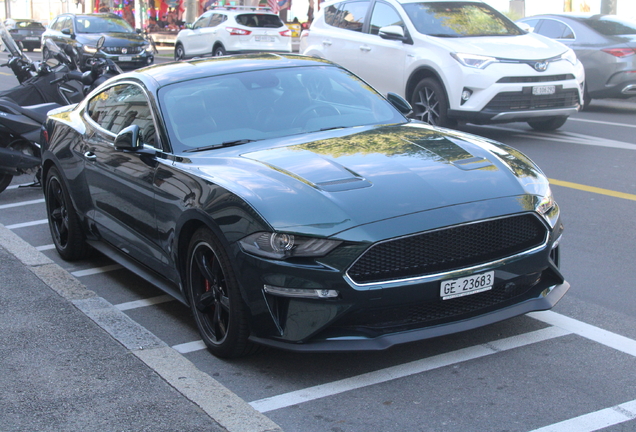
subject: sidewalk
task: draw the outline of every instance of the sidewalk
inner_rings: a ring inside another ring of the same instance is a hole
[[[188,360],[85,287],[67,272],[0,224],[0,389],[0,428],[2,432],[25,431],[101,431],[173,431],[250,432],[281,431],[279,427],[209,376],[201,372]]]

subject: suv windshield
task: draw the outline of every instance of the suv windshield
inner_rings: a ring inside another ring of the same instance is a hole
[[[402,5],[419,33],[426,35],[441,37],[460,37],[518,35],[524,34],[518,27],[503,15],[488,5],[471,2],[463,2],[449,1],[451,2],[419,3],[409,3]]]
[[[17,23],[16,21],[16,28],[19,29],[31,29],[44,30],[45,28],[41,23],[37,22],[24,21],[22,22],[18,21]]]
[[[636,23],[618,18],[614,17],[593,17],[595,18],[586,19],[584,22],[598,32],[606,36],[632,35],[636,34]]]
[[[134,33],[133,29],[124,19],[117,17],[108,17],[86,16],[79,16],[76,18],[77,32],[80,33]]]

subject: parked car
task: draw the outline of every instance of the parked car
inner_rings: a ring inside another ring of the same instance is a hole
[[[559,270],[559,247],[563,226],[546,177],[535,164],[515,149],[479,137],[430,126],[403,116],[411,108],[399,95],[388,95],[394,106],[356,76],[325,59],[266,53],[177,62],[137,70],[112,78],[77,105],[50,112],[43,153],[43,182],[49,224],[56,250],[64,260],[83,259],[93,247],[190,305],[202,338],[214,355],[232,357],[250,353],[260,344],[301,351],[383,349],[398,343],[419,340],[470,329],[536,310],[550,309],[570,287]]]
[[[11,28],[7,27],[11,35],[14,40],[22,50],[32,51],[41,47],[41,35],[46,29],[44,25],[38,21],[30,19],[12,19]]]
[[[272,13],[270,8],[233,6],[231,7],[215,7],[201,15],[193,24],[191,28],[180,30],[176,38],[174,56],[175,60],[197,57],[256,52],[280,52],[287,53],[292,51],[292,32],[283,22],[277,14]]]
[[[370,0],[336,0],[324,4],[309,30],[301,34],[300,51],[307,55],[324,58],[340,64],[362,77],[382,93],[395,92],[410,100],[416,117],[431,124],[452,127],[459,120],[479,124],[526,121],[535,129],[552,130],[562,126],[569,115],[576,113],[582,101],[584,72],[573,51],[561,44],[544,37],[527,33],[490,6],[478,0],[456,1]]]
[[[57,16],[51,23],[49,27],[42,35],[42,44],[48,39],[53,40],[60,48],[71,47],[82,69],[88,69],[90,65],[86,64],[91,57],[109,58],[123,68],[135,68],[149,65],[154,62],[154,56],[148,42],[141,33],[136,31],[122,18],[115,14],[108,13],[88,14],[74,14],[68,13]],[[96,47],[97,42],[102,35],[106,38],[103,48],[97,52]],[[45,59],[50,55],[45,46],[42,52]]]
[[[585,69],[586,83],[584,96],[585,106],[594,98],[628,98],[636,96],[636,22],[613,15],[573,14],[551,14],[530,17],[519,20],[537,34],[555,39],[573,49]]]

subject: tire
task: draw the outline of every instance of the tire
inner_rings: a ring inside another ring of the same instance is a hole
[[[585,87],[584,91],[583,104],[582,109],[583,111],[588,110],[592,99],[589,94],[587,90],[587,87]]]
[[[8,174],[0,174],[0,193],[1,193],[8,187],[12,180],[13,176]]]
[[[567,120],[567,116],[560,116],[558,117],[554,117],[548,120],[534,121],[528,121],[528,123],[533,129],[541,131],[552,131],[557,129],[564,125]]]
[[[177,44],[175,47],[174,56],[175,61],[180,61],[185,59],[185,52],[183,47],[181,44]]]
[[[412,117],[432,125],[452,128],[457,126],[457,121],[448,118],[448,111],[449,105],[445,90],[436,78],[425,78],[420,81],[415,88],[412,94],[410,102],[413,108],[413,112]]]
[[[222,56],[226,55],[226,51],[223,46],[222,46],[218,45],[220,46],[215,47],[212,55],[216,57],[217,56]]]
[[[208,228],[201,228],[194,233],[189,245],[188,253],[186,293],[198,328],[204,342],[213,355],[223,358],[233,358],[251,354],[259,347],[248,340],[249,330],[247,319],[247,308],[241,297],[235,275],[227,254],[220,242]]]
[[[67,261],[73,261],[87,258],[90,256],[91,248],[86,242],[85,236],[75,209],[74,208],[67,189],[59,172],[56,167],[52,167],[48,172],[45,183],[45,193],[46,209],[51,235],[56,249],[61,258]]]

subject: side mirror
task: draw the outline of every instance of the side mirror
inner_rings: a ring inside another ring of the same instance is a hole
[[[75,39],[75,35],[72,30],[68,28],[65,28],[61,30],[62,34],[69,36],[73,39]]]
[[[515,24],[521,29],[529,33],[533,32],[534,28],[532,27],[528,24],[524,22],[519,22]]]
[[[379,29],[379,36],[384,39],[391,40],[396,40],[405,41],[406,37],[404,31],[402,27],[398,25],[389,25],[391,26],[386,26]]]
[[[412,108],[409,102],[399,95],[390,91],[387,95],[387,100],[399,111],[406,116],[410,115],[412,112]]]
[[[135,151],[143,148],[143,144],[141,141],[140,133],[140,129],[138,125],[134,124],[123,129],[116,137],[114,142],[114,146],[117,150],[126,151]]]
[[[105,41],[105,37],[103,36],[101,36],[98,40],[96,47],[97,51],[101,50],[104,45]]]

